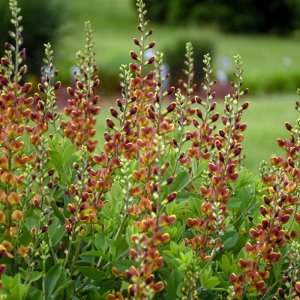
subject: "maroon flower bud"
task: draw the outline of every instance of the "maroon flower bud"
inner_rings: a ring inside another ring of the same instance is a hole
[[[150,119],[155,119],[155,115],[153,111],[153,109],[152,111],[149,107],[147,110],[147,114]]]
[[[111,136],[106,132],[105,131],[104,136],[105,141],[109,142],[111,140]]]
[[[153,30],[151,28],[147,33],[148,34],[145,34],[149,36],[153,34]]]
[[[282,298],[284,298],[285,294],[284,290],[281,288],[279,288],[278,291],[278,295]]]
[[[51,180],[49,183],[48,181],[47,187],[51,189],[52,187],[53,189],[53,182]]]
[[[9,60],[5,59],[7,58],[2,58],[1,61],[2,65],[6,67],[10,66],[9,65]]]
[[[214,122],[216,122],[219,118],[219,114],[217,113],[215,114],[211,117],[211,121]]]
[[[148,59],[147,64],[149,64],[149,65],[153,63],[155,59],[155,57],[150,57],[152,58]]]
[[[216,107],[216,102],[213,102],[209,107],[209,112],[213,111]]]
[[[291,131],[293,127],[292,128],[292,124],[291,126],[287,121],[285,124],[286,129],[289,131]]]
[[[118,118],[118,112],[112,107],[110,107],[110,112],[113,117]]]
[[[246,95],[249,93],[249,89],[247,87],[246,90],[245,88],[243,92],[245,96]]]
[[[55,86],[53,86],[55,90],[59,89],[61,87],[61,83],[62,82],[58,81],[53,85]]]
[[[149,43],[147,47],[149,49],[153,48],[155,46],[155,42],[154,41],[150,43]]]
[[[131,58],[135,60],[138,60],[138,58],[137,54],[133,51],[131,49],[130,54]]]
[[[222,117],[222,121],[223,125],[226,125],[228,121],[228,118],[227,118],[223,116]]]
[[[136,64],[130,64],[129,66],[131,71],[135,73],[137,73],[140,69],[140,67]]]
[[[171,87],[167,89],[169,90],[165,91],[167,92],[167,96],[172,95],[174,93],[175,89],[175,87]]]
[[[245,102],[242,106],[242,110],[246,110],[249,106],[249,102]]]
[[[67,92],[70,96],[74,96],[75,92],[75,90],[73,88],[69,87],[67,88]]]
[[[5,48],[8,50],[10,50],[12,45],[8,42],[5,42]]]
[[[52,176],[54,173],[54,169],[50,169],[48,172],[48,176]]]
[[[197,112],[197,116],[201,119],[203,118],[203,115],[200,109],[197,109],[196,112]]]
[[[199,125],[199,122],[195,119],[193,119],[193,124],[197,129]]]
[[[122,109],[123,106],[122,101],[121,99],[117,99],[116,104],[117,102],[118,107]]]
[[[113,129],[115,125],[111,119],[107,118],[106,121],[108,127],[112,129]]]
[[[20,72],[20,75],[24,75],[27,71],[27,67],[28,66],[24,65],[20,68],[19,74]]]
[[[157,73],[153,70],[149,72],[147,76],[147,80],[153,80],[153,79],[156,74]]]
[[[20,52],[20,57],[22,60],[23,62],[26,58],[26,50],[24,47]]]
[[[0,275],[4,274],[6,270],[6,265],[5,264],[1,264],[0,267]]]
[[[170,113],[174,111],[176,107],[176,103],[174,102],[173,102],[172,103],[168,105],[167,110],[168,113]]]
[[[59,247],[63,252],[66,248],[65,247],[65,244],[62,242],[59,243]]]
[[[234,150],[234,155],[236,156],[240,155],[241,151],[242,151],[242,147],[239,147]]]
[[[223,164],[225,160],[225,159],[223,154],[221,153],[223,152],[220,152],[218,153],[219,159]]]
[[[140,43],[138,39],[136,38],[133,39],[135,45],[140,46]]]
[[[38,88],[40,92],[44,92],[44,87],[40,82],[38,85]]]
[[[172,140],[174,146],[178,146],[178,143],[176,139],[174,137]]]
[[[45,225],[41,228],[41,233],[43,233],[47,231],[48,227],[49,226]]]
[[[129,114],[130,112],[130,115],[132,115],[136,114],[137,110],[137,106],[135,106],[130,110]]]
[[[176,199],[177,193],[178,192],[174,192],[170,194],[167,198],[168,203],[174,201]]]
[[[266,216],[268,212],[266,208],[265,207],[261,205],[260,208],[260,213],[264,216]]]
[[[222,149],[222,145],[220,141],[218,140],[216,140],[215,145],[218,150],[221,150]]]
[[[32,84],[30,83],[25,83],[21,90],[22,93],[27,93],[31,90]]]

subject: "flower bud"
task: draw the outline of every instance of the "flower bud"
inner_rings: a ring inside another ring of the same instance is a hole
[[[118,112],[112,107],[110,107],[110,112],[113,117],[118,118]]]
[[[138,60],[138,56],[137,55],[134,51],[130,51],[130,55],[132,59],[137,60]]]
[[[136,38],[133,39],[135,45],[140,46],[140,43],[138,39]]]
[[[153,63],[155,59],[154,55],[153,58],[152,56],[149,60],[148,58],[147,64],[149,64],[149,65]]]
[[[115,125],[111,119],[107,118],[106,121],[108,127],[112,129],[113,129]]]
[[[172,102],[167,108],[167,112],[170,113],[174,111],[176,107],[176,103],[174,102]]]

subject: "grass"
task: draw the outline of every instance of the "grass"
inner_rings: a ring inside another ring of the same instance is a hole
[[[231,62],[234,54],[240,54],[244,61],[245,66],[246,82],[256,93],[261,91],[262,87],[266,90],[294,90],[296,85],[300,86],[300,76],[299,72],[300,60],[299,52],[300,42],[297,38],[285,38],[273,36],[240,35],[220,33],[212,29],[195,27],[177,28],[152,24],[155,31],[154,39],[159,43],[157,49],[164,49],[172,46],[173,40],[184,36],[187,40],[192,39],[207,38],[211,39],[215,46],[214,60],[216,69],[220,68],[222,57],[228,57]],[[129,62],[129,50],[133,48],[132,38],[139,34],[136,28],[136,15],[132,0],[116,0],[112,1],[102,0],[89,0],[88,6],[84,0],[68,0],[65,17],[66,21],[59,30],[56,49],[60,49],[56,54],[59,69],[62,70],[61,74],[64,79],[68,79],[70,75],[68,70],[74,63],[75,53],[84,45],[84,20],[91,20],[94,29],[96,57],[102,77],[117,76],[120,65]]]
[[[269,160],[272,154],[281,154],[283,153],[277,145],[277,138],[285,138],[289,137],[289,133],[285,128],[285,122],[290,122],[293,126],[298,116],[296,110],[294,109],[295,103],[300,98],[295,94],[290,95],[282,95],[260,96],[254,97],[252,101],[250,101],[250,107],[245,113],[243,121],[248,125],[246,132],[245,130],[244,153],[246,154],[246,158],[244,162],[246,167],[253,172],[257,173],[260,164],[262,160]]]

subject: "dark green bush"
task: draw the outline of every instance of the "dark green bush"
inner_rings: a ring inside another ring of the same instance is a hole
[[[203,56],[208,53],[214,53],[214,47],[212,42],[208,39],[192,39],[188,37],[181,37],[176,40],[175,38],[173,43],[167,45],[163,50],[164,53],[166,53],[164,59],[170,70],[172,84],[176,84],[177,79],[183,76],[183,71],[186,67],[184,64],[186,40],[189,40],[192,44],[194,48],[195,70],[195,82],[199,82],[203,76],[202,64]]]
[[[62,1],[52,0],[22,0],[20,4],[21,11],[23,18],[22,24],[24,28],[23,36],[24,38],[24,46],[27,51],[27,64],[32,74],[40,74],[40,65],[41,67],[44,53],[42,48],[36,45],[42,45],[48,42],[53,42],[55,39],[55,33],[58,26],[62,21],[62,12],[63,6]],[[1,50],[0,54],[3,55],[3,45],[8,40],[8,36],[7,32],[13,28],[10,22],[9,4],[9,0],[0,0],[0,40]]]
[[[173,25],[188,23],[205,24],[212,24],[216,25],[221,29],[227,31],[257,33],[287,33],[299,29],[300,4],[298,0],[274,0],[270,1],[252,0],[204,0],[200,1],[196,0],[175,0],[155,1],[147,0],[151,6],[148,12],[153,20],[166,23]]]

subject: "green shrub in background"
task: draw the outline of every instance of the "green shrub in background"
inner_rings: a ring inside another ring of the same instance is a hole
[[[165,57],[165,61],[169,68],[171,76],[171,84],[177,84],[177,80],[182,76],[183,69],[187,68],[184,63],[186,41],[188,38],[193,45],[194,49],[194,62],[196,67],[195,70],[195,82],[200,82],[204,74],[202,68],[203,62],[203,56],[207,53],[214,53],[214,47],[212,42],[208,39],[190,39],[187,37],[179,37],[178,39],[174,39],[173,43],[166,45],[162,52],[166,53]]]
[[[63,2],[55,0],[24,0],[20,2],[20,7],[22,11],[23,19],[22,23],[24,28],[23,36],[24,40],[24,46],[27,51],[27,64],[32,74],[40,74],[40,69],[44,53],[43,49],[38,45],[42,45],[49,41],[52,42],[55,40],[55,33],[57,28],[62,22],[62,16]],[[7,39],[7,33],[11,28],[9,6],[9,0],[0,0],[0,55],[3,55],[4,50],[3,46]]]
[[[164,22],[173,25],[188,23],[207,24],[207,23],[217,25],[221,30],[238,32],[261,33],[286,33],[299,29],[300,4],[298,0],[275,0],[271,1],[249,0],[232,0],[228,1],[220,0],[188,0],[184,1],[180,0],[175,0],[155,1],[147,0],[148,4],[153,5],[150,9],[150,14],[155,21]]]

